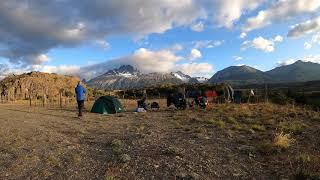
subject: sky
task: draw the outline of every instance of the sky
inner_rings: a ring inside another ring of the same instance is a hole
[[[90,79],[122,65],[132,65],[144,73],[155,72],[165,73],[169,72],[180,71],[192,76],[199,76],[210,77],[216,72],[230,66],[248,65],[261,70],[266,71],[278,66],[291,64],[298,60],[320,63],[320,0],[172,0],[53,0],[49,1],[39,0],[1,0],[0,5],[0,79],[11,73],[17,74],[32,71],[37,71],[80,76],[82,78]]]

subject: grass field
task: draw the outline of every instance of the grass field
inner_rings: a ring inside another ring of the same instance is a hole
[[[0,179],[118,179],[216,179],[220,178],[263,179],[291,178],[298,177],[320,178],[320,113],[296,107],[267,104],[243,105],[224,104],[211,106],[207,110],[193,109],[182,111],[170,111],[163,109],[157,112],[149,112],[139,114],[132,112],[103,116],[86,112],[84,118],[80,120],[76,117],[76,112],[74,107],[60,109],[54,108],[30,107],[26,105],[0,104]],[[133,110],[135,102],[127,100],[123,102],[128,110]],[[87,102],[87,109],[91,106]]]

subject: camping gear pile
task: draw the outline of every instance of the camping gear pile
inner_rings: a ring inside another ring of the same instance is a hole
[[[168,95],[167,100],[167,107],[173,106],[177,108],[178,109],[179,109],[183,110],[187,108],[187,102],[183,94],[178,92],[179,93],[172,93]]]
[[[239,90],[234,90],[230,85],[226,84],[219,89],[213,90],[192,90],[185,93],[185,90],[182,91],[176,90],[176,92],[171,91],[167,97],[167,109],[176,110],[184,110],[188,107],[198,107],[204,109],[211,103],[221,103],[225,102],[229,103],[232,102],[238,104],[242,102],[243,96],[243,91]],[[124,112],[124,108],[123,107],[117,98],[109,96],[103,96],[96,100],[90,112],[104,114],[113,114],[117,113]],[[146,104],[146,94],[141,99],[137,101],[137,107],[135,112],[146,112],[149,110],[156,111],[160,109],[160,105],[156,102],[152,102],[151,104]],[[248,100],[249,103],[251,98],[255,96],[254,90],[250,90]]]

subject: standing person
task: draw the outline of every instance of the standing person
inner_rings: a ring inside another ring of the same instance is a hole
[[[78,116],[79,118],[82,117],[82,112],[84,107],[84,103],[86,90],[82,85],[81,81],[79,81],[78,84],[75,89],[76,96],[78,107],[78,113],[79,111]]]

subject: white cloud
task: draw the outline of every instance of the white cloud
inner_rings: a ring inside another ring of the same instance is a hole
[[[101,63],[89,66],[81,67],[80,72],[80,76],[89,79],[96,76],[100,75],[111,69],[117,68],[122,65],[131,65],[137,68],[143,73],[147,73],[156,72],[165,73],[174,72],[179,70],[187,74],[192,75],[198,75],[211,74],[213,70],[212,64],[204,63],[183,63],[183,60],[187,60],[185,58],[175,55],[175,51],[169,49],[163,50],[153,51],[146,49],[142,48],[137,50],[131,55],[124,57],[111,60]],[[199,54],[196,56],[199,57]]]
[[[240,19],[240,17],[248,11],[250,11],[254,10],[262,4],[265,0],[213,0],[212,3],[213,9],[215,10],[214,17],[215,22],[220,26],[226,27],[228,28],[232,28],[236,22]]]
[[[236,56],[231,57],[236,61],[240,61],[244,59],[242,58],[244,57]]]
[[[306,57],[302,58],[303,61],[308,62],[319,63],[320,65],[320,55],[307,55],[309,56],[304,56]]]
[[[282,36],[278,35],[272,40],[275,42],[282,42],[284,38]]]
[[[296,60],[292,59],[288,59],[286,60],[278,61],[276,65],[278,67],[292,64],[296,62]]]
[[[277,22],[286,20],[293,17],[300,15],[304,15],[307,13],[312,13],[317,11],[320,7],[320,1],[318,0],[279,0],[273,5],[269,8],[265,10],[260,11],[257,16],[249,18],[246,22],[242,29],[245,33],[246,32],[261,28],[268,25],[272,24],[272,23],[277,21]]]
[[[184,47],[180,44],[174,44],[173,46],[168,49],[171,50],[174,52],[178,52],[184,49]]]
[[[222,45],[225,42],[222,40],[203,40],[201,41],[196,41],[192,42],[193,46],[193,48],[197,49],[208,48],[214,48]]]
[[[76,65],[61,65],[57,66],[41,65],[34,65],[31,67],[33,71],[37,71],[49,73],[55,73],[65,75],[77,75],[79,73],[80,69],[80,67]]]
[[[311,44],[307,42],[305,43],[304,44],[304,49],[306,49],[307,50],[312,48],[312,44]]]
[[[192,30],[198,32],[202,32],[204,30],[204,26],[205,26],[203,22],[201,21],[196,24],[193,24],[191,27]]]
[[[183,63],[185,64],[181,64],[177,65],[176,69],[177,69],[188,75],[193,76],[207,77],[211,77],[214,72],[213,72],[214,70],[212,65],[207,63]]]
[[[165,73],[174,72],[180,70],[190,75],[207,75],[212,73],[213,69],[212,65],[205,63],[182,63],[186,59],[180,56],[177,56],[175,51],[168,49],[154,51],[144,48],[140,48],[130,55],[123,57],[114,59],[101,63],[95,64],[91,64],[92,62],[87,65],[82,67],[75,65],[61,65],[57,66],[36,64],[25,67],[21,67],[13,66],[5,64],[0,64],[0,78],[12,73],[19,74],[26,72],[33,71],[37,71],[51,73],[55,73],[59,74],[80,76],[82,78],[90,79],[94,77],[98,76],[112,69],[120,67],[122,65],[131,65],[137,68],[143,73],[149,73],[154,72]],[[200,57],[195,50],[195,57]]]
[[[96,40],[95,43],[97,46],[105,50],[110,48],[111,47],[109,43],[103,40]]]
[[[107,37],[119,35],[123,35],[135,38],[139,38],[152,33],[162,33],[175,27],[182,26],[190,26],[200,19],[205,19],[207,15],[204,8],[193,0],[147,0],[132,0],[128,1],[110,0],[92,0],[88,1],[66,0],[46,1],[46,3],[41,3],[37,0],[29,0],[27,1],[0,1],[0,20],[3,24],[0,30],[0,46],[6,47],[0,50],[0,56],[10,60],[11,63],[30,65],[29,57],[35,57],[40,54],[44,54],[50,50],[57,47],[74,47],[86,43],[97,43],[104,47],[108,47],[107,43],[103,42]]]
[[[37,56],[32,60],[32,64],[37,65],[42,64],[46,62],[50,61],[50,59],[47,55],[43,54],[41,54]]]
[[[80,72],[80,76],[89,79],[95,77],[104,73],[109,70],[120,67],[122,65],[131,65],[139,69],[143,73],[159,72],[162,73],[175,71],[177,63],[184,59],[182,57],[175,55],[175,51],[169,49],[154,51],[149,50],[144,48],[140,48],[133,53],[134,54],[123,57],[114,59],[101,63],[93,65],[81,67]]]
[[[319,44],[320,46],[320,30],[317,34],[313,35],[311,40],[309,42],[305,42],[304,44],[304,48],[307,49],[311,49],[315,44]]]
[[[243,39],[247,37],[247,33],[243,32],[242,32],[239,37],[239,38]]]
[[[294,25],[290,31],[289,30],[288,37],[299,37],[319,31],[320,31],[320,17],[319,17],[303,22],[299,24]]]
[[[295,59],[292,58],[285,60],[278,61],[276,65],[277,67],[281,66],[288,65],[292,64],[299,60],[303,61],[304,62],[311,62],[320,64],[320,55],[309,55],[301,58]]]
[[[189,59],[191,60],[195,60],[201,58],[202,56],[201,50],[200,52],[198,49],[192,49],[190,53]]]
[[[245,50],[249,48],[253,48],[264,51],[265,52],[269,53],[274,51],[275,49],[275,43],[282,42],[283,40],[284,39],[280,36],[277,36],[269,40],[264,38],[260,36],[256,38],[251,41],[245,41],[242,45],[241,49],[244,50]]]

